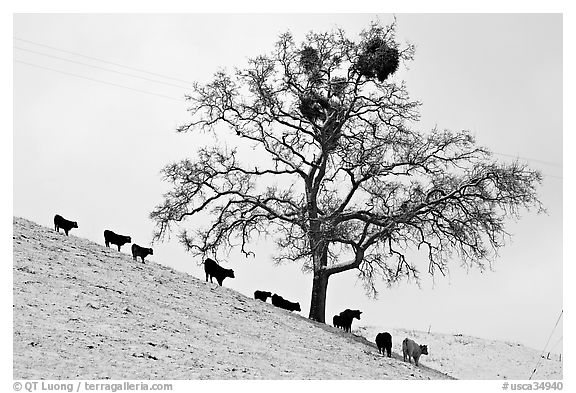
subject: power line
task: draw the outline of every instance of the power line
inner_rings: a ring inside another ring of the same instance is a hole
[[[91,78],[71,73],[43,66],[18,60],[13,61],[15,62],[42,69],[48,70],[66,75],[88,80],[95,82],[110,85],[116,87],[130,90],[145,94],[152,95],[180,102],[182,102],[185,100],[163,95],[142,90],[120,85],[113,83]]]
[[[58,48],[48,45],[30,40],[13,37],[13,39],[35,45],[97,61],[129,69],[164,78],[182,82],[193,85],[195,83],[157,73],[156,73],[110,61],[90,56],[85,55],[75,52]],[[184,89],[189,88],[182,86],[168,83],[117,71],[104,68],[44,53],[28,49],[17,47],[14,48],[21,50],[78,64],[128,76]],[[179,99],[128,87],[77,75],[32,64],[20,61],[16,61],[21,63],[53,71],[106,84],[139,92],[180,101]],[[502,156],[534,162],[538,162],[543,164],[562,168],[562,164],[542,160],[503,153],[493,152],[494,154]],[[544,176],[563,180],[563,177],[553,175],[543,174]]]
[[[496,152],[493,152],[493,154],[509,157],[517,159],[521,159],[527,161],[534,162],[538,162],[543,164],[557,167],[562,168],[562,164],[546,161],[532,158],[528,158],[520,156]],[[541,174],[545,176],[545,177],[549,177],[561,180],[563,180],[562,176],[551,175],[544,173]]]
[[[547,165],[549,165],[562,168],[562,164],[546,161],[532,158],[528,158],[516,155],[517,156],[503,153],[493,152],[494,154],[523,160],[528,161],[538,162]]]
[[[555,179],[563,180],[563,177],[561,176],[551,175],[543,173],[542,175],[546,177],[557,178]]]
[[[34,64],[18,60],[13,60],[15,62],[59,73],[66,75],[84,79],[116,87],[130,90],[145,94],[152,95],[180,102],[184,100],[177,98],[133,88],[109,82],[91,78],[79,75]],[[54,56],[43,54],[43,55],[76,63],[96,68],[99,68],[108,71],[126,75],[138,78],[166,84],[166,83],[132,75],[87,64]],[[563,177],[554,175],[551,175],[543,173],[544,176],[558,179],[563,181]],[[493,153],[495,154],[512,157],[516,158],[517,157],[501,153]],[[185,87],[173,85],[174,86],[183,88]],[[557,164],[550,163],[550,165],[555,165]],[[15,49],[21,49],[20,47]],[[35,52],[41,54],[43,53],[37,52]],[[538,159],[533,161],[539,161]],[[522,158],[528,160],[530,159]]]
[[[192,85],[195,83],[185,80],[164,75],[133,67],[128,66],[118,63],[106,60],[101,59],[96,57],[90,56],[67,50],[62,49],[41,43],[36,42],[30,40],[13,37],[13,39],[35,45],[44,47],[61,52],[66,53],[85,58],[125,68],[144,73],[151,75],[158,76],[164,78],[186,83]]]
[[[15,49],[24,51],[36,54],[69,62],[102,70],[114,73],[128,76],[144,80],[166,85],[175,87],[183,89],[189,89],[191,88],[166,82],[148,78],[124,72],[114,70],[107,68],[102,67],[65,58],[44,53],[28,49],[18,47],[14,46]]]
[[[539,365],[542,359],[543,354],[545,351],[553,334],[556,329],[561,318],[563,314],[563,310],[562,310],[550,335],[540,355],[537,363],[529,379],[530,380],[531,380]]]
[[[549,352],[555,351],[554,350],[563,339],[563,336],[561,336],[557,341],[551,348]]]

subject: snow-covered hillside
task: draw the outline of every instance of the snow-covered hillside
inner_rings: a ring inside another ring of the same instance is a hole
[[[122,253],[87,240],[63,234],[21,218],[13,218],[13,270],[14,274],[13,301],[13,378],[18,379],[338,379],[445,379],[450,377],[426,367],[426,360],[419,368],[394,358],[390,359],[380,356],[373,344],[329,326],[312,322],[304,317],[255,300],[227,288],[208,283],[191,276],[147,260],[145,264],[131,260],[127,244]]]
[[[519,345],[464,336],[362,326],[357,320],[353,325],[353,335],[247,297],[230,289],[206,282],[148,260],[144,264],[128,255],[129,245],[123,247],[122,253],[87,240],[63,234],[21,218],[14,218],[13,231],[14,281],[13,334],[14,346],[13,378],[18,379],[357,379],[446,379],[450,376],[463,379],[527,379],[539,358],[537,351]],[[421,368],[402,361],[401,341],[406,336],[428,346],[430,354],[421,358]],[[542,361],[534,379],[562,379],[562,363],[555,358]],[[393,334],[393,355],[390,359],[379,355],[373,342],[377,332],[386,330]]]
[[[412,330],[376,327],[361,327],[353,329],[353,333],[363,336],[372,341],[379,332],[388,331],[393,335],[393,351],[402,354],[402,341],[406,336],[421,344],[428,345],[429,356],[421,356],[421,362],[430,367],[448,374],[459,379],[481,379],[492,380],[497,379],[528,380],[540,357],[540,352],[517,343],[490,340],[459,334],[430,333]],[[532,380],[557,380],[562,379],[563,365],[557,353],[546,359],[541,359]]]

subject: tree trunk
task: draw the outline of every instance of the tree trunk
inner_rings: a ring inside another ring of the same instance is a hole
[[[325,323],[325,316],[326,298],[328,281],[329,275],[322,270],[318,272],[314,272],[312,292],[310,310],[309,318],[322,323]]]

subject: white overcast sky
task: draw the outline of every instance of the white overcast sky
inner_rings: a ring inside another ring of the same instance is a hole
[[[373,20],[391,22],[391,14],[163,14],[18,14],[14,16],[14,54],[13,214],[50,227],[55,213],[80,223],[71,233],[103,244],[103,229],[132,236],[134,242],[147,247],[154,225],[147,217],[166,189],[158,173],[165,164],[194,155],[197,148],[211,139],[195,134],[175,134],[175,128],[189,118],[182,98],[192,81],[208,81],[215,70],[245,65],[248,58],[271,50],[278,34],[289,30],[300,40],[309,30],[324,31],[339,25],[353,38]],[[405,282],[388,290],[383,284],[377,301],[367,298],[353,271],[331,277],[328,289],[326,320],[348,307],[363,310],[361,324],[408,328],[475,335],[480,337],[518,341],[538,349],[543,347],[563,306],[562,292],[563,262],[562,244],[563,194],[563,141],[562,14],[397,14],[399,40],[416,43],[416,60],[395,77],[405,80],[412,98],[422,101],[420,128],[468,129],[503,162],[517,158],[542,171],[545,179],[539,192],[549,214],[524,213],[521,220],[509,223],[508,230],[514,236],[500,252],[492,272],[464,271],[454,260],[448,277],[427,278],[425,260],[420,263],[424,279],[421,287]],[[301,304],[303,316],[308,314],[312,276],[303,274],[298,265],[272,266],[273,246],[262,241],[254,258],[246,259],[236,252],[225,259],[227,267],[233,268],[237,278],[225,280],[224,285],[251,296],[255,289],[269,290]],[[174,240],[154,246],[154,260],[203,279],[203,268]],[[551,342],[562,337],[562,322]]]

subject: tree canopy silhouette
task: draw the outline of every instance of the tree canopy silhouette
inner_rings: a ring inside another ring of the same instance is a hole
[[[160,240],[171,231],[174,224],[186,221],[194,230],[181,229],[178,237],[188,250],[203,257],[239,247],[246,256],[253,253],[250,246],[255,239],[264,235],[274,238],[278,246],[276,262],[297,262],[314,275],[309,318],[324,322],[327,284],[331,275],[356,268],[369,294],[376,294],[376,278],[390,284],[404,277],[419,279],[421,265],[409,257],[412,249],[426,250],[425,266],[430,274],[447,272],[449,261],[456,259],[462,264],[485,269],[495,251],[505,243],[505,219],[518,216],[523,209],[543,210],[535,189],[541,181],[541,174],[519,163],[498,163],[486,148],[478,146],[470,132],[442,130],[417,131],[419,102],[411,100],[404,81],[394,80],[394,74],[405,63],[413,60],[414,46],[397,44],[395,22],[385,26],[373,22],[355,41],[348,38],[343,30],[308,34],[302,43],[296,43],[290,32],[280,35],[271,53],[254,58],[233,73],[218,70],[209,84],[194,84],[193,93],[187,97],[192,121],[178,128],[179,132],[210,132],[217,136],[227,133],[238,142],[232,149],[217,144],[200,148],[196,157],[168,165],[163,170],[163,177],[172,186],[150,216],[156,223],[155,239]]]

